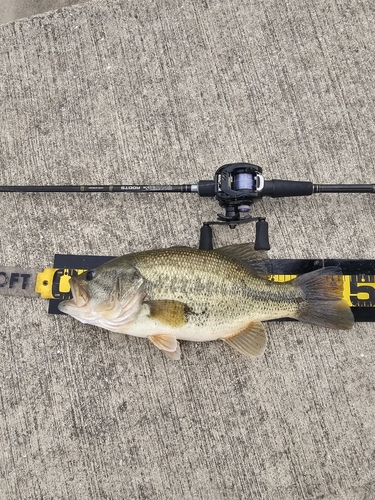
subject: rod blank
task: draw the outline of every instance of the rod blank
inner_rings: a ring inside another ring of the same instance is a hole
[[[63,192],[67,193],[71,192],[92,193],[108,192],[115,193],[127,193],[132,192],[136,193],[155,192],[197,193],[201,196],[207,196],[211,197],[215,196],[215,186],[214,181],[199,181],[199,184],[169,185],[82,185],[26,186],[0,186],[0,192],[20,192],[29,193],[33,192],[37,193],[42,192]],[[375,184],[350,184],[344,185],[332,184],[314,184],[307,182],[276,180],[265,181],[264,189],[260,192],[260,197],[265,196],[278,197],[301,196],[306,196],[316,193],[375,193]]]
[[[56,185],[57,186],[0,186],[0,192],[78,192],[87,193],[110,192],[188,192],[192,192],[192,185],[80,185],[64,185],[60,186]]]

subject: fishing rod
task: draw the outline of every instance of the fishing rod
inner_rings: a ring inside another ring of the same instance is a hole
[[[152,192],[179,193],[195,193],[202,197],[215,197],[224,210],[223,214],[218,214],[216,221],[204,222],[201,231],[199,248],[204,249],[212,249],[212,225],[222,224],[228,226],[232,229],[241,223],[256,222],[256,229],[255,250],[269,250],[268,225],[264,217],[252,217],[248,215],[252,204],[264,197],[279,198],[284,197],[307,196],[317,193],[375,193],[375,184],[316,184],[304,181],[275,180],[265,180],[260,166],[248,163],[233,163],[221,166],[216,172],[213,180],[201,180],[196,184],[168,185],[84,185],[40,186],[0,186],[0,192],[65,192],[94,193],[106,192],[111,193],[148,193]]]

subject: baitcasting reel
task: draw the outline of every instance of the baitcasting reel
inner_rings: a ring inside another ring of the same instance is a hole
[[[247,215],[250,211],[251,205],[256,201],[261,198],[265,183],[261,168],[255,165],[246,163],[237,163],[224,165],[217,170],[214,180],[214,193],[210,192],[210,196],[214,195],[224,210],[224,214],[218,214],[218,221],[205,222],[201,228],[199,248],[204,249],[212,249],[212,231],[211,226],[215,224],[227,224],[232,230],[239,224],[257,221],[256,226],[256,230],[255,249],[267,250],[270,248],[268,236],[268,224],[264,218],[254,218]],[[198,185],[198,193],[202,196],[206,196],[205,191],[208,187],[212,187],[212,181],[201,181]]]

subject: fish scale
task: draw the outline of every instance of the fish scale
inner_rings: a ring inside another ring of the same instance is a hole
[[[141,253],[129,259],[147,280],[147,289],[151,299],[157,300],[163,298],[185,300],[194,310],[203,309],[206,301],[213,307],[221,310],[224,306],[235,314],[236,309],[246,315],[257,313],[263,317],[269,313],[275,320],[275,314],[280,313],[282,318],[287,313],[297,312],[299,302],[303,300],[301,291],[292,285],[275,283],[253,276],[244,263],[236,261],[214,252],[207,251],[202,255],[202,251],[191,249],[189,251],[176,249],[175,253],[168,260],[168,254],[154,252],[147,258]],[[184,264],[189,261],[189,265]]]

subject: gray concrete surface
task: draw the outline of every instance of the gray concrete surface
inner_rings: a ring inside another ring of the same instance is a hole
[[[83,3],[86,0],[0,0],[0,24],[5,24],[15,20],[30,17],[39,14],[51,11],[75,4]]]
[[[372,1],[330,0],[278,2],[150,1],[97,0],[0,27],[0,47],[0,183],[186,183],[212,177],[217,167],[230,161],[251,161],[263,167],[267,178],[303,179],[318,182],[374,182],[375,105],[374,92],[374,5]],[[265,356],[253,363],[220,343],[183,343],[181,362],[170,362],[144,339],[119,338],[66,317],[48,315],[46,301],[6,297],[0,299],[0,497],[8,499],[260,499],[372,499],[375,495],[375,400],[374,395],[375,355],[374,324],[357,324],[351,332],[337,332],[302,324],[274,323],[267,325],[270,343]],[[126,252],[163,246],[197,244],[200,222],[212,219],[218,211],[216,202],[191,195],[101,195],[3,194],[0,251],[2,265],[51,266],[54,253],[119,255]],[[369,195],[317,195],[306,199],[266,200],[254,207],[254,214],[268,217],[273,258],[375,258],[374,199]],[[215,245],[253,240],[253,228],[243,227],[234,231],[215,228]]]

